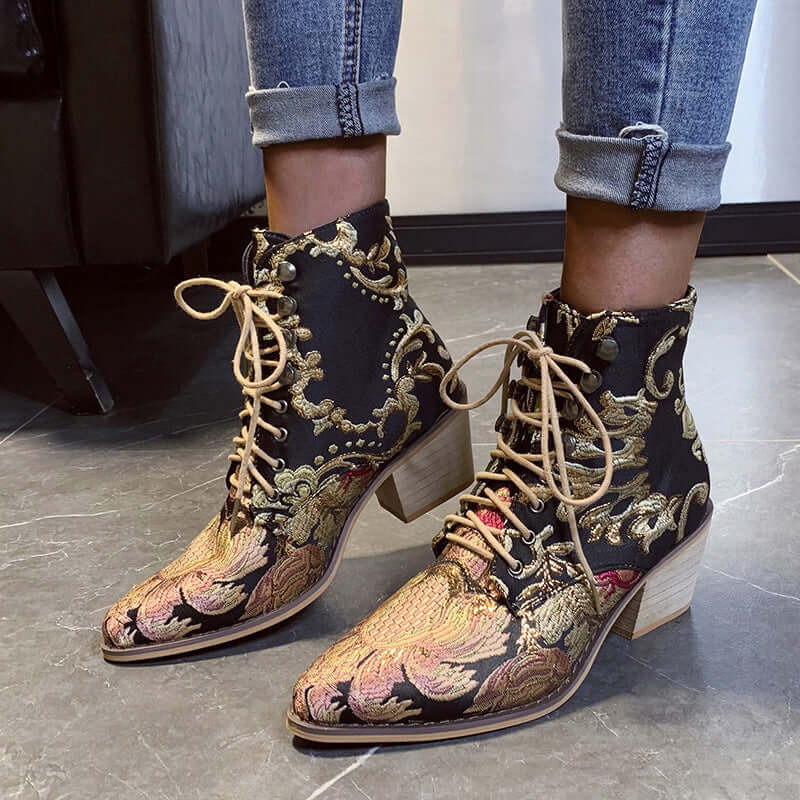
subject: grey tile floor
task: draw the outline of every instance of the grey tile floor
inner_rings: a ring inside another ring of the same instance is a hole
[[[406,527],[371,504],[361,518],[341,569],[329,592],[300,616],[270,633],[212,652],[146,666],[111,666],[99,658],[99,625],[105,610],[119,595],[179,552],[218,507],[239,394],[229,372],[234,336],[232,319],[203,325],[175,310],[167,284],[130,275],[89,300],[78,282],[69,289],[119,403],[104,419],[65,414],[25,347],[10,330],[0,331],[8,346],[0,405],[0,797],[49,800],[72,798],[401,798],[795,798],[800,796],[800,505],[800,257],[701,259],[694,276],[701,296],[686,367],[687,391],[711,463],[716,515],[692,610],[636,643],[610,637],[588,679],[568,705],[537,724],[468,740],[424,746],[335,749],[309,746],[288,736],[282,718],[295,677],[324,647],[429,560],[429,542],[446,510],[442,508]],[[511,332],[538,308],[538,297],[557,281],[557,264],[413,269],[411,288],[458,356],[493,334]],[[486,460],[496,409],[488,404],[472,415],[476,463]],[[468,377],[474,387],[489,386],[498,363],[489,355],[475,362]]]

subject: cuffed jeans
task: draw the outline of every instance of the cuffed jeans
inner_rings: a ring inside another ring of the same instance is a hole
[[[555,184],[567,194],[638,208],[669,211],[713,209],[719,205],[722,174],[730,148],[727,138],[756,0],[563,0],[563,122],[556,134],[561,149]],[[399,133],[393,73],[403,0],[243,0],[252,86],[247,95],[255,146],[314,139]]]

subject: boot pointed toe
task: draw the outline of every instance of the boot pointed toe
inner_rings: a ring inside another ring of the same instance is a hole
[[[292,238],[257,229],[243,259],[244,283],[197,277],[181,282],[174,292],[178,305],[194,319],[215,319],[232,308],[241,329],[232,367],[244,399],[227,478],[228,495],[218,516],[195,538],[185,553],[115,605],[103,625],[104,655],[112,661],[164,657],[225,643],[266,629],[290,617],[317,598],[331,582],[356,519],[368,496],[378,493],[381,504],[406,522],[462,490],[473,472],[467,413],[449,410],[439,395],[439,384],[452,361],[444,345],[409,293],[408,281],[385,201]],[[186,298],[199,287],[222,293],[217,307],[196,308]]]

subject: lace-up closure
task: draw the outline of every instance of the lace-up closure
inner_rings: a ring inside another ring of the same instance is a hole
[[[469,487],[473,473],[468,414],[448,409],[439,396],[439,383],[453,362],[443,342],[409,294],[407,275],[385,201],[294,237],[256,228],[243,252],[241,282],[201,278],[181,282],[174,293],[179,307],[196,320],[216,319],[232,307],[239,325],[232,371],[243,392],[222,504],[182,552],[115,602],[103,621],[103,655],[111,661],[137,661],[199,650],[266,630],[292,617],[326,591],[339,566],[351,531],[371,495],[399,519],[412,519]]]
[[[265,395],[286,385],[282,380],[287,367],[287,344],[284,330],[275,320],[285,315],[279,311],[273,314],[260,306],[271,299],[278,303],[288,297],[277,291],[211,278],[194,278],[181,282],[175,289],[175,298],[180,308],[195,319],[208,320],[218,318],[231,306],[239,322],[240,333],[233,360],[233,372],[242,389],[246,404],[238,417],[248,421],[233,439],[236,450],[228,458],[241,466],[229,479],[236,490],[235,500],[240,502],[249,490],[249,483],[241,478],[242,470],[260,485],[271,499],[276,491],[254,464],[256,455],[276,470],[283,469],[284,463],[265,452],[256,442],[258,428],[268,432],[278,441],[286,441],[287,429],[274,426],[261,418],[262,404],[281,414],[286,412],[288,406],[285,400],[276,400]],[[185,290],[195,286],[206,286],[221,290],[224,294],[218,306],[208,311],[197,310],[182,297]],[[275,341],[274,345],[261,348],[260,329],[268,329]],[[272,370],[265,376],[264,367]]]
[[[540,432],[540,453],[520,453],[513,449],[504,438],[502,426],[498,432],[496,449],[491,450],[492,459],[512,463],[533,474],[548,487],[553,496],[564,505],[574,550],[591,586],[595,607],[599,610],[601,601],[595,580],[580,540],[575,510],[592,504],[605,494],[611,483],[614,468],[611,442],[607,429],[578,386],[566,374],[564,367],[574,367],[585,376],[593,374],[593,370],[581,360],[556,353],[532,331],[524,330],[511,337],[492,340],[471,351],[451,367],[440,385],[442,400],[454,409],[469,410],[486,403],[502,387],[502,418],[531,426]],[[575,497],[571,492],[564,444],[559,418],[558,397],[578,403],[598,431],[604,454],[604,472],[602,481],[592,493],[585,497]],[[497,538],[503,530],[486,525],[472,509],[463,514],[451,514],[445,517],[445,538],[491,561],[496,554],[505,562],[512,576],[521,576],[524,567]],[[448,394],[458,383],[458,372],[473,358],[484,351],[502,345],[506,347],[503,367],[495,383],[483,397],[471,403],[457,403]],[[470,504],[494,508],[512,524],[524,542],[530,539],[530,531],[506,503],[486,484],[478,494],[461,495],[462,508]],[[535,365],[538,377],[522,375],[516,384],[540,393],[538,408],[530,412],[520,407],[511,390],[510,368],[519,356]],[[493,482],[511,483],[529,500],[535,510],[541,510],[544,504],[539,496],[511,466],[503,466],[498,472],[484,471],[476,473],[476,480],[485,484]],[[449,526],[462,526],[479,532],[491,551],[449,530]],[[549,444],[552,433],[558,475],[553,475],[552,456]]]
[[[445,374],[443,395],[450,406],[466,410],[484,403],[502,388],[503,404],[491,461],[433,541],[437,558],[331,646],[297,680],[288,717],[289,730],[303,738],[342,746],[429,741],[484,733],[544,717],[569,700],[590,671],[604,640],[613,631],[634,639],[667,623],[687,610],[699,570],[711,512],[708,470],[685,395],[682,359],[696,300],[692,291],[666,308],[580,314],[555,292],[546,294],[539,316],[531,319],[524,332],[488,343],[467,355]],[[474,356],[496,346],[498,377],[484,397],[470,404],[454,393],[459,373]],[[516,384],[508,374],[515,357],[523,374]]]

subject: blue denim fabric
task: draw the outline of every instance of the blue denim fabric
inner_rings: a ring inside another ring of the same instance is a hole
[[[720,203],[720,183],[730,147],[726,141],[756,0],[563,0],[563,123],[557,134],[561,154],[555,184],[566,193],[638,208],[675,211],[712,209]],[[403,0],[243,0],[252,86],[247,95],[256,146],[311,139],[399,133],[393,73]]]
[[[250,110],[254,144],[260,148],[277,143],[314,139],[400,133],[400,127],[395,108],[395,81],[393,73],[401,20],[402,0],[243,0],[251,87],[246,96]]]
[[[756,0],[563,0],[563,123],[557,134],[561,156],[555,180],[558,187],[569,194],[635,207],[671,211],[712,209],[719,205],[721,178],[731,145],[726,143]]]

